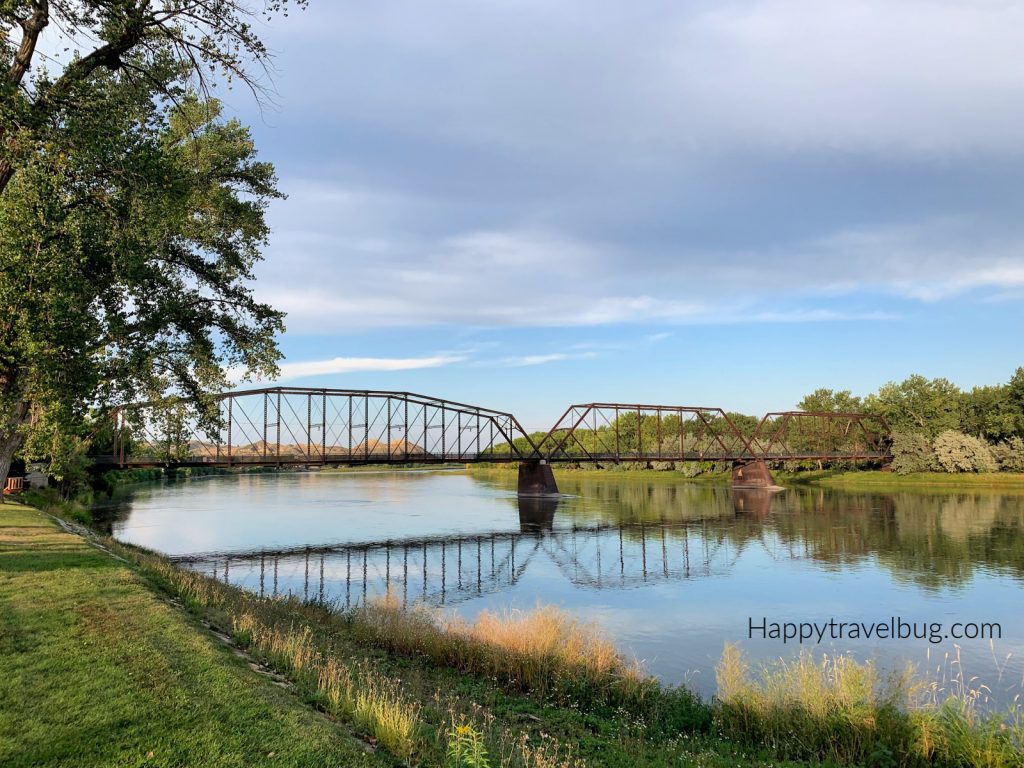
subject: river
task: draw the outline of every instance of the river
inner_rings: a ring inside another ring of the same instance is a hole
[[[949,689],[957,678],[1004,704],[1024,688],[1024,494],[977,491],[859,492],[793,487],[776,494],[744,493],[660,476],[621,476],[614,473],[558,473],[560,498],[516,498],[514,472],[389,471],[385,472],[320,472],[218,476],[138,486],[108,512],[107,528],[117,539],[157,550],[190,567],[263,594],[295,594],[348,606],[387,592],[408,603],[424,602],[469,618],[484,609],[501,611],[553,604],[602,627],[622,649],[667,683],[686,683],[706,695],[714,692],[714,669],[726,641],[737,643],[752,660],[769,660],[801,652],[850,654],[892,670],[914,663],[920,674]],[[801,643],[772,637],[774,625],[813,623],[826,634]],[[982,633],[981,624],[998,624],[998,638],[953,639],[950,634]],[[897,635],[927,632],[932,639],[885,637],[894,631]]]

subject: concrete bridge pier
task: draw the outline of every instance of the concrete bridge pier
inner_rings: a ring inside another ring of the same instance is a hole
[[[752,488],[765,489],[772,489],[777,487],[765,461],[761,459],[756,459],[751,461],[734,463],[732,474],[732,487],[742,489]]]
[[[543,460],[532,460],[519,463],[518,478],[518,494],[525,495],[557,494],[559,492],[550,464]]]

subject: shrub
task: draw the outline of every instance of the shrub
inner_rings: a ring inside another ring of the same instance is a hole
[[[990,447],[991,452],[1000,470],[1010,472],[1024,472],[1024,439],[1016,436]]]
[[[938,468],[931,441],[923,434],[902,432],[893,434],[892,438],[893,470],[899,474],[907,474],[932,471]]]
[[[941,468],[947,472],[993,472],[997,470],[997,465],[987,444],[980,439],[951,430],[945,430],[934,439],[933,448],[936,460]]]

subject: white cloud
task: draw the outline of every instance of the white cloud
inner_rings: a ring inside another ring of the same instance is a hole
[[[430,6],[397,0],[387,3],[323,2],[269,30],[279,55],[282,130],[265,132],[294,166],[281,177],[289,199],[271,207],[273,238],[256,286],[262,298],[288,312],[289,331],[340,333],[392,327],[526,327],[886,320],[904,314],[897,301],[935,302],[966,294],[1012,296],[1024,283],[1024,231],[1012,202],[1024,191],[1024,88],[1024,59],[1017,54],[1024,27],[1024,6],[993,0],[698,0],[692,3],[563,3],[451,0]]]
[[[895,319],[901,312],[889,306],[838,306],[839,299],[865,293],[921,301],[945,299],[971,291],[1004,292],[1024,286],[1024,233],[989,233],[984,219],[967,215],[926,218],[909,225],[842,228],[830,234],[775,245],[740,250],[680,247],[667,257],[659,250],[587,241],[549,230],[475,230],[432,237],[403,235],[388,239],[387,234],[354,223],[345,236],[323,237],[324,247],[282,231],[282,245],[274,244],[256,286],[262,298],[287,313],[288,329],[298,332],[352,332],[375,328],[431,326],[496,327],[582,327],[625,323],[694,324],[750,322],[811,322]],[[330,207],[316,196],[290,199],[304,217],[315,213],[330,223]],[[355,220],[377,220],[376,206],[388,206],[387,196],[375,196],[365,218],[353,211]]]
[[[581,353],[560,353],[538,354],[508,357],[490,362],[483,361],[478,365],[485,366],[494,365],[512,367],[525,367],[541,365],[550,363],[574,360],[591,359],[597,357],[597,353],[591,352]]]
[[[446,355],[442,354],[428,357],[410,358],[368,358],[338,357],[326,360],[287,362],[280,365],[280,375],[274,380],[280,382],[320,375],[371,372],[388,372],[441,367],[464,361],[467,357],[459,355]],[[237,381],[242,371],[233,370],[229,372],[229,379]]]

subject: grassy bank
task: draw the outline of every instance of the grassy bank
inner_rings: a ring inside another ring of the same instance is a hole
[[[840,488],[874,490],[893,490],[923,488],[950,489],[971,489],[1024,490],[1024,473],[942,473],[934,472],[903,475],[875,470],[841,471],[822,470],[793,473],[774,472],[773,476],[780,485],[809,485]]]
[[[191,617],[159,598],[134,569],[61,529],[39,511],[9,502],[0,509],[0,766],[193,765],[244,766],[257,765],[385,765],[389,763],[367,753],[351,731],[338,726],[301,703],[291,692],[250,668],[246,661],[208,633]]]
[[[625,661],[599,631],[551,608],[507,616],[484,614],[471,624],[424,611],[404,611],[388,600],[346,613],[289,598],[263,598],[173,565],[154,554],[91,535],[104,552],[61,530],[36,510],[8,504],[0,512],[0,765],[240,765],[244,764],[481,766],[523,768],[698,766],[712,768],[820,764],[898,768],[1019,768],[1024,727],[1018,710],[988,718],[962,697],[920,706],[907,677],[884,681],[871,667],[845,660],[823,664],[809,657],[754,674],[729,650],[718,670],[719,700],[704,703],[684,689],[665,688]],[[218,640],[207,628],[219,632],[235,649]]]
[[[916,488],[971,489],[1024,490],[1024,473],[949,473],[935,472],[900,475],[893,472],[874,470],[832,470],[826,469],[795,472],[773,470],[772,474],[777,484],[784,486],[814,486],[885,491]],[[556,477],[605,477],[613,479],[636,479],[658,483],[677,483],[682,482],[715,485],[730,485],[731,472],[706,472],[693,477],[677,470],[613,468],[615,464],[601,469],[557,465],[554,470]],[[467,471],[484,476],[513,476],[517,469],[516,464],[506,465],[467,465]]]

